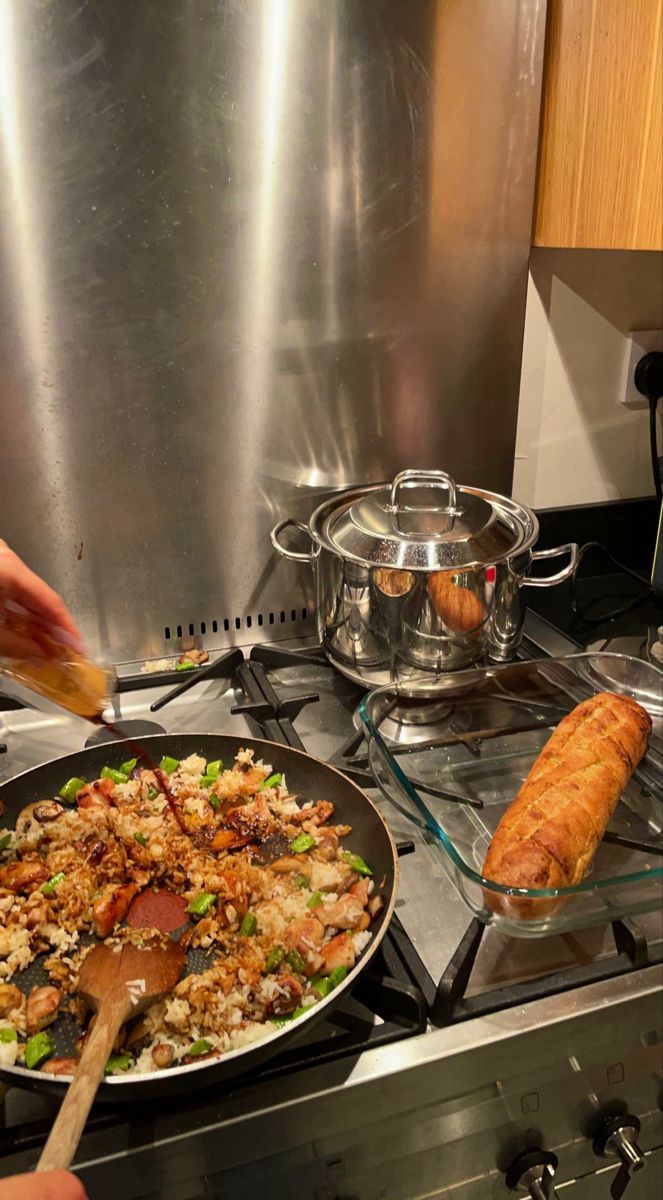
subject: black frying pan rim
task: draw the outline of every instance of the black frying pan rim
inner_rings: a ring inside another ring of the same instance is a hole
[[[278,1044],[279,1050],[331,1011],[350,988],[375,955],[388,928],[394,911],[398,892],[399,866],[395,842],[386,821],[375,804],[358,785],[337,768],[302,750],[267,740],[237,736],[238,745],[250,749],[265,747],[280,753],[284,751],[315,763],[327,771],[339,776],[345,786],[351,787],[371,809],[386,833],[393,860],[393,883],[389,899],[382,914],[381,926],[344,980],[328,996],[311,1007],[311,1012],[287,1024],[270,1035],[228,1052],[220,1057],[149,1072],[111,1076],[103,1079],[97,1099],[107,1102],[138,1099],[141,1089],[147,1091],[161,1083],[159,1090],[170,1093],[176,1081],[191,1080],[192,1074],[221,1067],[226,1068],[228,1063],[240,1062],[243,1055],[250,1059],[251,1053]],[[57,1077],[18,1065],[0,1067],[0,1078],[19,1086],[53,1094],[63,1094],[73,1077]],[[215,732],[172,731],[164,734],[152,734],[141,737],[140,743],[185,737],[190,738],[236,738],[234,734]],[[13,776],[0,785],[0,800],[5,786],[59,762],[65,763],[68,759],[80,757],[84,749],[45,762]],[[276,1048],[254,1057],[262,1063],[278,1052]],[[93,749],[125,744],[119,737],[116,742],[103,743]],[[240,1067],[231,1074],[242,1074]]]

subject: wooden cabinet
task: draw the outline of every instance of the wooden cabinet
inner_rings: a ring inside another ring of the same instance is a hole
[[[548,0],[548,21],[537,198],[534,237],[536,246],[663,250],[663,57],[663,0]]]

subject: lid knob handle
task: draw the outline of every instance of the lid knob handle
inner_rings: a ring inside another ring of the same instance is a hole
[[[439,511],[455,510],[457,498],[456,482],[448,473],[440,469],[423,470],[419,469],[408,469],[398,473],[393,481],[390,496],[390,510],[394,512],[405,511],[408,506],[400,501],[400,494],[402,489],[417,485],[424,485],[444,489],[448,494],[447,503],[440,507]]]

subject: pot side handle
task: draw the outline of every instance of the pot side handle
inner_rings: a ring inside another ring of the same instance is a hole
[[[301,522],[290,518],[279,521],[270,532],[270,539],[273,546],[282,557],[295,561],[310,563],[310,552],[300,552],[286,548],[280,541],[280,536],[286,528],[292,527],[304,533],[310,538],[310,532],[308,526]]]
[[[579,546],[575,543],[569,543],[553,549],[533,551],[532,556],[532,561],[545,559],[567,554],[570,556],[568,564],[555,574],[545,577],[534,577],[528,576],[522,579],[523,586],[547,588],[563,582],[572,576],[578,564],[579,554]]]

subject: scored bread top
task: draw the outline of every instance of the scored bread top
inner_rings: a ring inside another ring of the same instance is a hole
[[[582,703],[564,717],[537,758],[516,797],[501,818],[488,850],[483,868],[483,877],[508,887],[557,888],[578,884],[588,869],[621,794],[645,751],[653,723],[645,709],[629,697],[610,693],[600,693]]]

